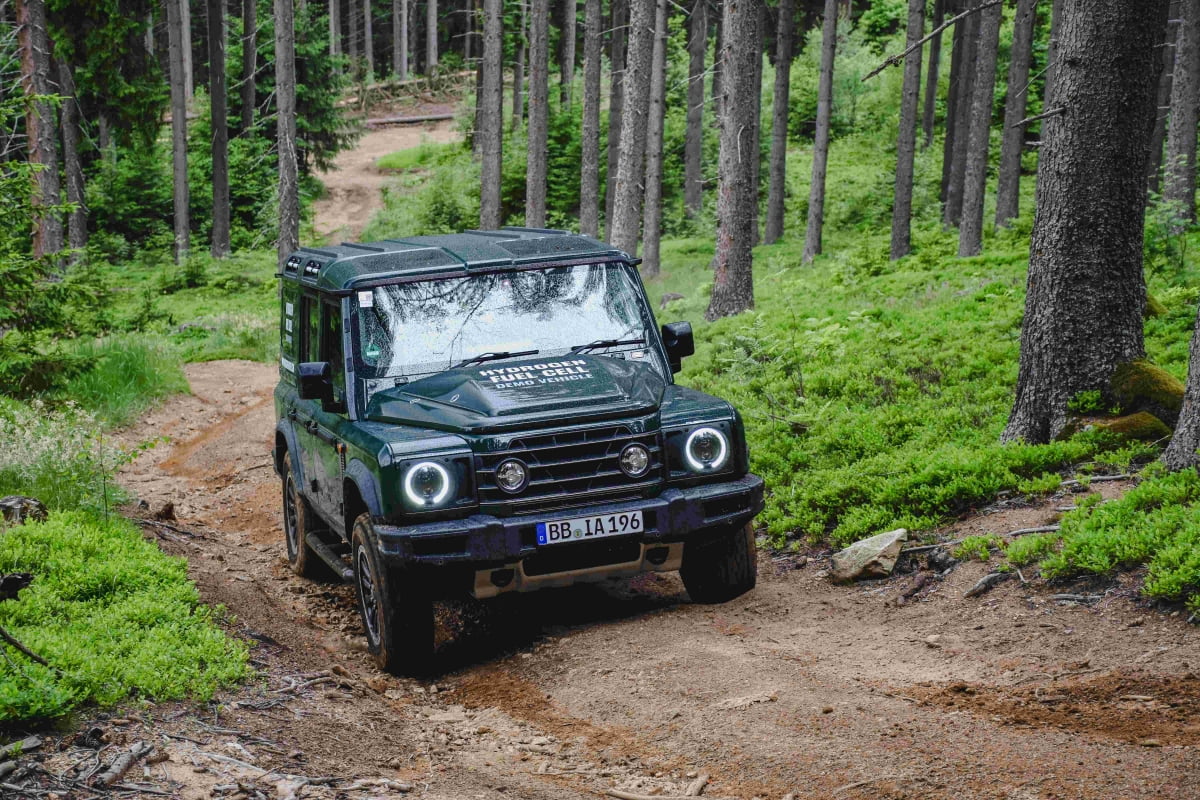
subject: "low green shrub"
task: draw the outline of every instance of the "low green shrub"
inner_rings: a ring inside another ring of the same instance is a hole
[[[1047,556],[1053,552],[1062,537],[1057,533],[1051,532],[1040,534],[1031,534],[1014,539],[1005,546],[1003,551],[1006,558],[1012,565],[1020,567],[1034,562]]]
[[[967,536],[952,552],[953,557],[960,560],[971,559],[986,562],[990,560],[992,550],[1002,547],[1002,540],[995,534]]]
[[[124,425],[155,401],[171,394],[188,392],[189,388],[179,364],[179,357],[161,340],[142,335],[120,335],[101,339],[76,342],[69,347],[71,357],[87,363],[87,368],[66,382],[59,394],[95,414],[99,421],[110,426]]]
[[[17,599],[0,604],[0,625],[58,670],[47,669],[4,645],[5,668],[0,669],[0,723],[58,717],[82,703],[112,704],[132,694],[150,699],[209,698],[217,688],[248,676],[247,651],[243,643],[227,638],[216,623],[216,613],[200,604],[195,586],[188,580],[184,559],[168,557],[126,520],[114,516],[108,523],[84,512],[54,512],[48,521],[11,528],[0,537],[0,573],[29,572],[36,577]]]

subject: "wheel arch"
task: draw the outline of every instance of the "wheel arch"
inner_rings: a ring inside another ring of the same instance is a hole
[[[383,516],[381,501],[377,480],[364,463],[354,459],[347,467],[343,480],[343,504],[344,528],[347,540],[349,540],[354,521],[361,513],[370,513],[374,518]]]

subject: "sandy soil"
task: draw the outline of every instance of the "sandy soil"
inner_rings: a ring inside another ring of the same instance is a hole
[[[395,125],[366,130],[355,148],[339,153],[332,170],[318,175],[328,192],[314,203],[314,228],[318,234],[336,240],[356,241],[374,213],[382,207],[382,191],[391,178],[376,167],[377,160],[387,154],[419,145],[426,141],[444,143],[461,138],[452,121],[439,121],[425,124]],[[420,107],[410,112],[414,115],[444,110],[437,107]]]
[[[597,798],[613,787],[651,796],[679,796],[698,773],[712,776],[704,796],[732,798],[1064,798],[1199,798],[1200,644],[1182,615],[1150,610],[1130,587],[1133,577],[1064,587],[1012,580],[976,600],[962,596],[987,570],[979,563],[962,563],[903,602],[918,573],[847,587],[828,582],[828,553],[763,557],[758,589],[722,607],[694,606],[673,574],[452,606],[443,615],[451,627],[444,673],[426,681],[400,680],[378,673],[363,650],[360,626],[349,587],[307,582],[290,574],[283,554],[278,480],[269,466],[275,368],[245,361],[189,366],[193,396],[174,398],[125,434],[131,442],[166,434],[172,438],[125,469],[120,481],[154,510],[173,501],[179,530],[147,526],[168,552],[184,555],[206,602],[223,604],[233,616],[229,629],[252,644],[258,679],[203,709],[186,704],[137,707],[91,721],[109,736],[107,756],[137,738],[155,743],[167,760],[140,771],[134,782],[176,796],[298,797]],[[984,531],[1003,532],[1048,521],[1069,495],[1031,505],[1004,501],[940,532],[948,538]],[[1052,600],[1052,592],[1101,594],[1091,606]],[[49,765],[78,761],[87,750],[65,744]],[[296,787],[303,777],[340,779]],[[1121,485],[1101,484],[1106,497],[1121,493]]]

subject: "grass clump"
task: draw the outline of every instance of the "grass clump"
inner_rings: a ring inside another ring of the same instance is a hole
[[[992,550],[1001,548],[1003,543],[1000,537],[994,534],[967,536],[954,550],[952,554],[954,558],[961,560],[974,559],[985,563],[990,560]]]
[[[59,670],[45,669],[9,647],[0,677],[0,722],[58,717],[82,703],[112,704],[132,694],[155,699],[190,697],[207,700],[216,689],[248,675],[246,647],[226,637],[217,625],[213,611],[200,605],[197,591],[187,577],[185,560],[164,555],[153,543],[146,541],[132,524],[116,516],[107,522],[86,512],[59,512],[43,523],[29,523],[0,534],[0,572],[32,572],[36,579],[16,600],[0,604],[0,625]]]
[[[88,364],[88,368],[69,380],[61,391],[61,395],[95,414],[98,421],[110,426],[125,424],[155,401],[171,394],[189,392],[188,383],[180,367],[178,355],[160,340],[143,335],[121,335],[100,339],[77,342],[70,346],[72,356]]]
[[[1018,567],[1027,565],[1046,557],[1052,553],[1061,539],[1060,535],[1055,532],[1027,535],[1014,539],[1003,548],[1004,555],[1008,562],[1014,566]]]
[[[461,144],[455,142],[443,143],[424,141],[419,146],[400,150],[386,155],[378,159],[376,163],[378,168],[382,170],[404,171],[430,168],[441,164],[453,155],[455,150],[461,149]]]

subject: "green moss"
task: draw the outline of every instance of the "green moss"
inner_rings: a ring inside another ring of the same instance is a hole
[[[1109,419],[1096,420],[1092,424],[1101,429],[1118,435],[1125,439],[1145,441],[1155,441],[1164,440],[1171,435],[1171,429],[1162,420],[1148,412],[1143,411],[1132,414]]]
[[[1182,382],[1165,370],[1146,359],[1136,359],[1117,367],[1111,380],[1109,392],[1124,412],[1149,411],[1169,425],[1175,425],[1183,401],[1184,387]]]
[[[1160,317],[1169,313],[1168,308],[1152,294],[1148,293],[1146,305],[1143,313],[1144,318]]]

